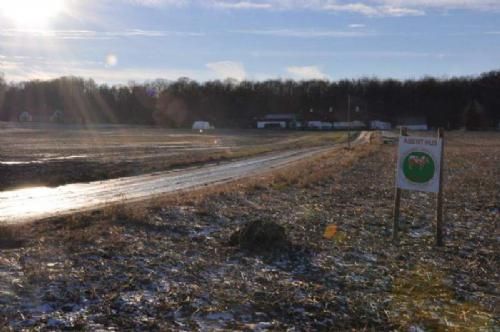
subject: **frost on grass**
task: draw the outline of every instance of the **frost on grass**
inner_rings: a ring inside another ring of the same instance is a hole
[[[435,248],[432,223],[435,197],[430,194],[404,192],[402,200],[400,244],[395,246],[390,243],[394,180],[394,146],[374,146],[329,156],[307,167],[298,166],[272,179],[259,179],[259,185],[236,186],[204,195],[190,194],[177,201],[160,203],[147,210],[118,208],[113,211],[41,223],[23,231],[25,243],[0,250],[0,326],[6,330],[53,330],[70,329],[103,330],[317,330],[486,331],[498,329],[498,307],[499,272],[498,243],[500,189],[500,138],[468,133],[469,138],[452,137],[446,146],[445,199],[445,248]],[[285,242],[293,246],[269,260],[266,255],[250,254],[241,248],[242,243],[250,243],[250,247],[283,239],[282,229],[286,230]],[[241,229],[234,236],[237,245],[229,246],[232,230]],[[335,231],[325,239],[325,228],[335,224]],[[262,227],[263,221],[274,221],[271,227]],[[292,181],[296,174],[302,181]]]

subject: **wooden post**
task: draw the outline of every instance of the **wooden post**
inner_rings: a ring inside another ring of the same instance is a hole
[[[436,246],[444,246],[443,237],[443,177],[444,143],[444,132],[443,128],[438,128],[438,138],[442,138],[442,149],[440,159],[439,187],[439,190],[437,194],[436,211]]]
[[[397,182],[396,184],[395,189],[394,209],[393,212],[393,242],[395,243],[398,241],[399,223],[400,208],[401,190],[397,185]],[[401,127],[400,132],[400,136],[407,136],[407,130],[405,127]],[[398,172],[399,167],[398,163],[396,166],[396,172]],[[397,163],[400,162],[397,159]],[[396,177],[396,182],[398,181]]]

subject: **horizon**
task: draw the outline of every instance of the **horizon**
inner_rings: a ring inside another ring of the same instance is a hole
[[[293,80],[298,81],[319,79],[331,82],[367,78],[406,80],[418,80],[430,77],[443,80],[458,77],[474,77],[500,68],[500,19],[500,2],[492,0],[465,1],[459,0],[417,1],[413,0],[363,0],[353,1],[307,0],[200,1],[192,0],[117,0],[113,1],[49,0],[43,1],[19,0],[14,3],[0,0],[0,72],[9,83],[33,80],[49,80],[65,76],[72,76],[95,80],[98,84],[119,85],[134,81],[140,83],[162,79],[173,81],[183,77],[202,82],[232,78],[239,81]]]
[[[500,72],[500,68],[475,74],[450,76],[438,76],[426,75],[419,77],[398,78],[390,77],[365,76],[353,77],[344,77],[336,79],[324,78],[298,79],[282,77],[271,77],[260,80],[254,79],[249,79],[237,80],[231,77],[221,78],[215,78],[204,80],[198,80],[182,76],[170,79],[158,77],[159,78],[146,79],[142,81],[130,80],[123,82],[118,82],[112,83],[95,81],[92,77],[88,77],[69,75],[40,79],[34,78],[21,81],[7,81],[5,76],[2,77],[3,72],[0,72],[0,79],[4,79],[6,84],[19,84],[31,82],[49,82],[64,79],[78,79],[94,81],[97,86],[119,87],[130,86],[144,86],[159,81],[169,83],[174,83],[184,79],[202,85],[206,83],[218,82],[238,85],[242,83],[247,82],[256,84],[274,81],[282,82],[307,83],[316,81],[331,84],[348,81],[353,81],[353,82],[365,80],[382,82],[387,81],[395,81],[403,83],[408,82],[416,82],[428,80],[434,80],[438,82],[444,82],[457,79],[458,80],[470,79],[474,80],[479,79],[483,76]]]

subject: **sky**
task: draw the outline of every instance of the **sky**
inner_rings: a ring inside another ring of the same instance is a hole
[[[173,80],[184,77],[200,81],[230,78],[239,80],[292,79],[300,80],[315,79],[335,80],[368,77],[407,79],[427,76],[444,77],[475,75],[487,71],[500,69],[500,0],[202,0],[0,0],[0,72],[9,83],[39,78],[43,80],[68,75],[92,78],[98,83],[125,84],[131,81],[140,82],[159,78]]]

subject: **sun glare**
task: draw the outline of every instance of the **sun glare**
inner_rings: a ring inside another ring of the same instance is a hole
[[[0,11],[3,15],[6,18],[13,21],[17,26],[27,28],[33,28],[44,27],[50,24],[50,21],[55,17],[63,10],[64,4],[64,0],[0,0]]]

